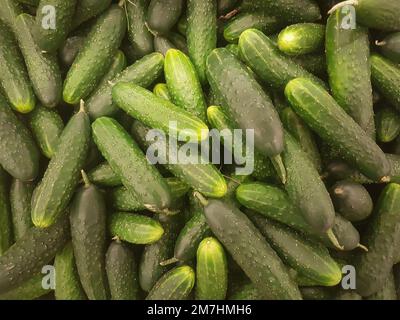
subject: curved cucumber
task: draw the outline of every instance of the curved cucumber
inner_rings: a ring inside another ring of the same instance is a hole
[[[311,53],[320,51],[324,48],[325,30],[325,26],[320,24],[310,23],[304,23],[300,24],[295,24],[287,27],[279,33],[277,44],[279,49],[283,52],[289,55],[299,55]]]
[[[113,0],[79,0],[77,4],[75,16],[73,20],[73,24],[74,28],[78,27],[79,25],[88,20],[98,15],[108,8]]]
[[[10,205],[9,194],[9,180],[7,175],[0,165],[0,257],[9,249],[13,242],[12,228],[11,219]]]
[[[167,84],[163,83],[159,83],[153,87],[153,93],[157,96],[165,99],[169,101],[173,100],[172,99],[169,91],[168,88]]]
[[[150,29],[154,32],[162,34],[168,33],[177,22],[182,12],[183,6],[183,0],[151,0],[147,12],[147,24]]]
[[[377,139],[381,142],[386,143],[390,142],[394,140],[399,136],[400,132],[400,116],[393,110],[389,108],[385,108],[377,112],[376,117]]]
[[[78,36],[72,36],[66,39],[62,46],[60,47],[58,55],[60,61],[63,66],[69,68],[73,63],[79,51],[83,46],[85,41],[85,37],[80,35],[76,35]]]
[[[376,42],[376,44],[379,48],[380,52],[386,57],[392,61],[396,63],[400,63],[400,32],[396,32],[388,35],[382,41]]]

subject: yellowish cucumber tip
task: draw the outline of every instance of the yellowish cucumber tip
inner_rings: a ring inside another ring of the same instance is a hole
[[[331,276],[326,283],[326,286],[332,287],[338,285],[341,281],[342,277],[342,273],[339,267],[337,267],[333,273],[332,272]]]
[[[15,106],[15,108],[19,113],[26,114],[30,113],[34,109],[35,105],[33,104],[19,104]]]
[[[213,193],[216,198],[220,198],[224,197],[227,193],[228,189],[226,181],[223,179],[213,191],[214,191]]]
[[[184,265],[179,267],[181,273],[182,272],[187,273],[187,276],[194,279],[195,275],[195,273],[192,267],[191,267],[187,265]]]
[[[386,177],[382,177],[380,181],[382,183],[389,183],[391,181],[391,177],[389,176],[384,176]]]
[[[48,221],[36,219],[32,217],[32,221],[34,226],[40,229],[44,229],[50,227],[52,223],[51,223]]]

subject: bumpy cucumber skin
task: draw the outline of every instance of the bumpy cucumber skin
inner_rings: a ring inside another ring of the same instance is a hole
[[[112,63],[108,70],[104,75],[100,81],[96,89],[108,85],[108,82],[115,78],[116,76],[126,68],[127,63],[125,55],[122,51],[118,50],[114,56],[112,60]]]
[[[250,282],[246,283],[238,288],[236,290],[232,295],[228,297],[228,300],[263,300],[254,284]]]
[[[394,140],[399,136],[400,132],[400,117],[397,112],[389,108],[385,108],[377,112],[376,116],[377,138],[380,142],[386,143],[390,142]]]
[[[296,57],[293,57],[293,60],[299,65],[309,72],[319,77],[325,77],[326,73],[326,61],[325,54],[309,54],[305,55],[301,55]]]
[[[369,177],[375,180],[381,180],[390,174],[390,165],[384,153],[379,147],[365,132],[337,103],[324,88],[307,79],[301,78],[290,81],[285,90],[285,94],[294,110],[318,135],[332,146],[336,148],[345,159],[351,163],[355,164],[359,170]]]
[[[128,245],[117,241],[113,241],[108,248],[106,255],[106,266],[108,281],[110,287],[111,297],[112,300],[138,300],[138,289],[139,291],[137,268],[134,253]]]
[[[359,0],[355,6],[357,15],[357,22],[358,22],[370,28],[382,30],[387,31],[400,31],[400,21],[398,15],[400,8],[400,3],[396,0],[389,0],[385,1],[375,0]]]
[[[169,101],[173,100],[172,99],[167,86],[165,83],[160,83],[156,85],[155,85],[153,89],[153,93],[157,96],[165,99]]]
[[[48,53],[44,53],[38,46],[35,41],[31,32],[34,25],[34,19],[32,16],[25,14],[20,14],[16,20],[16,35],[28,72],[34,91],[38,99],[47,107],[55,107],[61,101],[62,83],[61,75],[58,64],[55,56]]]
[[[333,96],[340,106],[373,138],[375,137],[375,129],[373,103],[371,77],[370,54],[368,34],[368,30],[357,24],[356,29],[343,29],[341,25],[343,16],[342,18],[341,10],[338,10],[328,18],[326,30],[326,52],[329,81]]]
[[[7,26],[0,22],[0,86],[12,107],[17,111],[23,113],[27,113],[33,110],[35,106],[36,100],[32,87],[30,83],[24,62],[14,37],[11,31]]]
[[[129,82],[138,84],[139,86],[146,87],[150,86],[162,73],[164,61],[163,56],[159,53],[152,53],[142,58],[132,65],[128,67],[111,80],[111,83],[105,83],[94,92],[88,99],[86,103],[86,106],[92,119],[96,119],[103,116],[114,116],[119,109],[112,100],[112,87],[119,82]]]
[[[13,237],[12,228],[10,207],[9,194],[9,180],[7,175],[5,171],[0,167],[0,256],[2,256],[8,249],[12,244],[13,242]]]
[[[37,177],[39,164],[39,151],[28,129],[24,125],[16,116],[12,111],[10,107],[2,96],[0,94],[0,151],[0,165],[12,176],[23,181],[29,181],[33,180]]]
[[[73,249],[71,242],[69,242],[61,251],[57,253],[54,261],[55,275],[55,294],[56,300],[86,300],[86,296],[81,285],[79,277],[76,266]]]
[[[43,266],[49,263],[55,256],[58,251],[63,248],[69,238],[69,226],[67,218],[62,218],[50,227],[46,229],[36,228],[32,228],[2,256],[0,258],[0,295],[20,285],[41,271]]]
[[[147,12],[147,24],[150,29],[154,32],[162,34],[168,33],[177,22],[182,12],[183,6],[183,0],[151,0]]]
[[[12,0],[4,0],[1,5],[0,8],[0,20],[4,23],[11,29],[15,32],[16,31],[15,26],[15,20],[17,16],[21,13],[22,13],[22,8],[20,4],[16,3],[16,1]]]
[[[40,149],[43,155],[48,158],[51,159],[55,153],[59,142],[60,137],[64,128],[64,124],[62,119],[59,114],[55,111],[49,109],[39,105],[35,109],[29,116],[29,124],[33,134]]]
[[[17,287],[5,293],[0,295],[0,300],[33,300],[37,299],[51,292],[51,289],[43,289],[42,282],[44,275],[39,273],[23,283]]]
[[[320,24],[310,23],[304,23],[292,25],[287,27],[279,33],[278,40],[277,44],[280,50],[285,53],[289,55],[298,55],[311,53],[319,51],[324,48],[325,30],[325,26]]]
[[[219,200],[209,200],[204,210],[207,221],[212,231],[259,290],[262,296],[269,299],[280,299],[301,300],[301,295],[296,285],[290,277],[287,269],[274,251],[268,244],[260,233],[247,217],[238,209],[233,205],[224,202]]]
[[[69,68],[73,63],[79,51],[83,46],[85,41],[85,37],[81,35],[75,35],[77,36],[72,36],[66,39],[62,46],[60,47],[58,55],[61,63],[64,67],[68,67]]]
[[[191,59],[195,67],[201,83],[205,85],[207,81],[206,72],[206,61],[208,56],[217,45],[217,0],[205,0],[201,1],[193,0],[188,0],[187,5],[187,25],[186,36],[190,59]]]
[[[382,289],[368,297],[367,296],[367,300],[382,300],[380,301],[398,300],[396,291],[394,275],[393,272],[390,272],[389,276],[388,276]]]
[[[114,187],[121,186],[122,182],[119,176],[115,174],[111,167],[107,162],[103,162],[97,166],[91,171],[89,172],[88,177],[91,182],[97,185],[103,186],[106,187]]]
[[[77,4],[75,16],[73,20],[73,25],[75,29],[78,26],[82,23],[88,20],[93,17],[97,16],[109,7],[112,1],[113,0],[80,0]]]
[[[357,292],[363,296],[368,296],[373,294],[382,289],[389,274],[392,269],[396,246],[400,241],[400,185],[392,183],[385,188],[380,197],[376,209],[376,214],[370,224],[368,229],[366,230],[363,242],[368,248],[368,252],[359,253],[354,262],[357,278]]]
[[[125,14],[122,8],[114,4],[102,15],[98,19],[92,27],[90,32],[87,36],[84,45],[79,52],[67,74],[66,78],[64,82],[63,95],[64,101],[70,104],[74,104],[78,103],[80,99],[86,98],[96,86],[109,68],[112,62],[110,58],[115,54],[122,41],[125,34],[126,24]]]
[[[390,34],[384,38],[381,42],[376,44],[380,47],[379,48],[381,53],[390,60],[396,63],[400,63],[400,32],[395,32],[397,33]]]
[[[278,115],[270,99],[260,86],[247,70],[246,67],[225,48],[220,48],[213,51],[207,58],[207,76],[212,88],[222,99],[224,103],[224,107],[229,110],[229,114],[232,118],[239,126],[243,130],[250,129],[254,129],[254,140],[255,148],[261,153],[266,156],[275,156],[280,154],[283,150],[284,145],[283,136],[283,129]],[[243,102],[247,107],[245,112],[243,108]]]
[[[161,277],[151,290],[145,300],[185,300],[189,295],[194,285],[195,281],[195,272],[191,267],[187,266],[181,266],[173,269],[169,271]]]
[[[10,200],[12,219],[14,239],[18,241],[33,225],[31,218],[31,200],[34,188],[34,184],[30,182],[24,182],[17,179],[13,179],[10,189]]]
[[[94,140],[100,151],[110,165],[113,170],[120,178],[125,187],[134,195],[141,198],[146,207],[152,211],[164,211],[171,205],[171,195],[168,186],[155,168],[148,163],[144,154],[129,135],[118,122],[110,118],[103,117],[98,119],[92,124],[92,128]],[[125,156],[122,157],[111,150],[118,150],[118,152],[124,152]]]

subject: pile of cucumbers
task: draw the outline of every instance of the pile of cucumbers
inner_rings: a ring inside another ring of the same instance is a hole
[[[1,0],[0,9],[0,299],[117,300],[299,300],[303,299],[374,300],[400,300],[400,0],[95,0]],[[240,145],[221,138],[220,163],[213,163],[211,155],[193,151],[210,139],[211,130],[234,134],[238,130],[254,132],[254,153],[244,137]],[[179,147],[185,148],[188,162],[172,161]],[[241,174],[246,166],[254,168],[251,173]],[[150,161],[149,153],[158,158],[158,164]]]

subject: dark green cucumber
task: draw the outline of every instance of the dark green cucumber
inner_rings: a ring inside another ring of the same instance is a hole
[[[220,48],[213,51],[207,58],[207,73],[208,79],[212,88],[222,99],[224,103],[223,107],[228,108],[229,114],[242,130],[254,129],[254,145],[257,150],[265,156],[269,156],[274,157],[279,155],[283,150],[284,145],[282,124],[276,111],[270,99],[257,82],[251,75],[243,64],[225,48]],[[242,109],[244,104],[247,106],[245,111]]]
[[[270,39],[260,31],[253,29],[248,29],[241,34],[239,41],[240,54],[246,63],[262,80],[264,82],[273,88],[278,89],[284,89],[287,83],[294,78],[301,77],[307,78],[318,83],[323,83],[317,77],[307,71],[302,67],[280,51]]]
[[[121,186],[122,182],[120,178],[117,174],[115,174],[111,167],[107,162],[103,162],[97,166],[92,170],[88,173],[89,180],[94,184],[106,187],[114,187]]]
[[[334,296],[334,300],[344,300],[348,301],[355,300],[363,300],[363,298],[354,290],[348,290],[340,289],[338,293]]]
[[[117,241],[113,241],[108,248],[106,255],[106,269],[112,300],[138,300],[138,295],[139,287],[136,261],[133,250],[126,244]]]
[[[381,41],[377,41],[376,44],[379,48],[380,52],[386,57],[392,61],[396,63],[400,63],[400,32],[396,32],[388,35]]]
[[[50,159],[55,153],[58,146],[59,140],[64,128],[64,124],[62,119],[60,115],[55,111],[44,107],[39,105],[35,109],[29,116],[29,123],[31,130],[42,153],[46,157]]]
[[[168,50],[173,49],[177,49],[175,45],[172,42],[172,41],[165,36],[161,36],[159,35],[154,37],[154,48],[155,52],[161,53],[164,57],[168,51]]]
[[[110,118],[104,117],[98,119],[92,124],[92,128],[94,140],[100,151],[110,165],[113,170],[120,178],[124,186],[134,195],[140,198],[145,204],[146,208],[152,211],[167,211],[171,203],[171,195],[167,185],[158,171],[149,163],[141,150],[129,135],[118,122]],[[120,152],[124,153],[125,157],[120,157]]]
[[[325,141],[338,150],[343,158],[353,164],[363,173],[369,177],[376,180],[387,180],[387,177],[390,173],[390,164],[382,150],[378,146],[365,132],[336,102],[323,87],[307,79],[299,78],[289,82],[285,90],[285,94],[295,112]]]
[[[195,296],[196,300],[224,300],[226,296],[228,281],[228,272],[226,255],[222,246],[216,238],[209,237],[202,240],[197,250],[196,269],[196,281]]]
[[[0,20],[8,26],[15,34],[16,30],[15,25],[15,20],[18,15],[22,13],[22,6],[15,1],[13,0],[3,0],[1,5],[0,8]]]
[[[185,300],[189,295],[193,288],[195,281],[195,272],[191,267],[187,266],[181,266],[173,269],[169,271],[160,278],[151,290],[145,300]]]
[[[77,270],[72,244],[70,241],[61,251],[57,253],[54,261],[55,275],[55,296],[56,300],[86,300],[86,296],[83,290]]]
[[[340,213],[343,217],[352,222],[356,222],[364,220],[370,216],[372,212],[373,208],[373,201],[371,197],[365,187],[360,184],[348,181],[339,181],[332,186],[330,190],[332,200],[335,207],[336,211]]]
[[[292,57],[292,60],[299,65],[309,72],[319,77],[325,77],[327,71],[325,54],[308,54],[306,55],[301,55],[296,57]]]
[[[178,21],[183,9],[183,0],[151,0],[149,6],[147,10],[147,25],[149,29],[156,33],[164,34],[168,33],[177,22]]]
[[[64,101],[70,104],[75,104],[89,95],[96,86],[107,71],[112,63],[112,59],[121,43],[125,33],[126,26],[126,22],[124,10],[117,5],[113,5],[103,14],[99,17],[86,38],[84,46],[82,47],[69,70],[64,83],[63,94]]]
[[[388,276],[382,289],[371,295],[371,296],[367,297],[367,300],[382,300],[386,301],[393,300],[398,300],[396,291],[394,275],[393,272],[390,272],[389,276]]]
[[[51,292],[51,289],[44,289],[42,283],[44,275],[41,272],[23,283],[17,287],[5,293],[0,295],[0,300],[33,300],[37,299]]]
[[[36,15],[36,24],[33,30],[35,40],[41,49],[45,51],[52,52],[56,51],[60,47],[67,36],[71,28],[77,2],[77,0],[41,0],[37,8]],[[49,18],[50,14],[55,14],[54,21]]]
[[[168,91],[168,86],[164,83],[158,83],[158,84],[154,86],[153,91],[154,94],[159,97],[166,99],[166,100],[171,101],[172,99],[169,90]]]
[[[112,116],[116,114],[118,110],[118,108],[112,100],[112,87],[119,82],[128,82],[135,83],[143,87],[148,87],[162,74],[164,59],[162,55],[158,53],[152,53],[142,58],[132,65],[128,67],[120,73],[109,82],[98,88],[88,99],[86,105],[92,119],[96,119],[102,116]]]
[[[35,106],[35,97],[31,86],[23,59],[11,30],[4,24],[0,21],[0,79],[1,87],[11,106],[18,112],[25,113],[32,111]]]
[[[107,86],[112,79],[113,79],[121,72],[126,68],[127,63],[125,55],[121,50],[118,50],[114,56],[112,60],[112,63],[108,70],[104,75],[98,84],[96,90],[104,86]]]
[[[32,195],[34,188],[34,184],[30,182],[24,182],[17,179],[13,179],[10,189],[10,196],[9,196],[11,208],[12,219],[13,229],[13,233],[15,241],[18,241],[33,225],[31,218],[31,201]]]
[[[323,287],[301,287],[300,289],[302,296],[304,300],[331,300],[332,298],[332,292],[330,292],[329,288]]]
[[[377,54],[371,54],[371,72],[372,82],[375,88],[400,112],[400,67],[393,62]]]
[[[80,0],[77,4],[75,16],[73,20],[73,24],[74,28],[78,27],[79,25],[88,20],[98,15],[107,9],[110,5],[112,1],[113,0]]]
[[[235,290],[228,298],[228,300],[263,300],[257,289],[254,285],[253,283],[249,282],[244,284]]]
[[[62,85],[62,81],[58,63],[55,56],[51,54],[43,52],[36,43],[31,32],[35,22],[32,16],[25,14],[20,14],[16,20],[16,35],[27,69],[34,91],[37,97],[45,107],[53,107],[57,106],[61,99]]]
[[[128,38],[131,44],[136,56],[140,58],[154,51],[153,42],[153,36],[146,26],[146,13],[148,1],[146,0],[133,0],[125,2],[126,8],[128,27]]]
[[[333,96],[340,106],[373,138],[375,137],[375,131],[371,77],[370,54],[368,34],[368,30],[358,25],[353,29],[344,29],[342,25],[344,17],[340,9],[329,17],[326,29],[326,53],[329,81]]]
[[[0,165],[12,176],[23,181],[29,181],[33,180],[37,177],[39,164],[39,151],[29,131],[21,121],[17,118],[4,98],[0,94]]]
[[[286,54],[291,55],[299,55],[317,52],[321,51],[324,47],[325,31],[325,26],[320,24],[312,23],[303,23],[291,25],[287,27],[279,33],[278,39],[277,43],[280,50]]]
[[[9,178],[5,171],[0,167],[0,257],[9,249],[13,242],[13,237],[12,228],[10,207],[9,192]]]
[[[187,16],[186,12],[182,14],[176,26],[177,31],[183,36],[186,37],[187,27]]]
[[[69,226],[67,218],[61,218],[53,225],[45,229],[33,227],[7,251],[4,255],[0,257],[0,294],[6,293],[12,289],[17,287],[37,274],[42,270],[43,266],[47,265],[55,256],[58,251],[62,249],[67,242],[70,236],[69,231]]]
[[[380,109],[377,114],[375,119],[376,123],[377,137],[378,141],[385,143],[391,142],[399,136],[400,132],[400,117],[397,112],[389,108]]]
[[[85,37],[80,35],[76,35],[78,36],[72,36],[66,39],[62,46],[60,47],[58,56],[60,61],[63,66],[69,68],[73,63],[79,51],[83,46],[85,41]]]
[[[356,269],[357,280],[357,292],[363,296],[369,296],[382,289],[392,269],[396,247],[400,241],[400,185],[392,183],[388,185],[381,194],[376,209],[376,213],[373,218],[364,234],[364,240],[365,244],[368,248],[368,252],[361,252],[356,258],[354,265]]]
[[[159,222],[155,220],[148,217],[129,213],[117,212],[111,215],[109,223],[109,231],[113,237],[117,237],[121,240],[131,243],[136,244],[146,244],[153,243],[157,241],[161,238],[164,233],[164,230]]]
[[[205,85],[207,81],[206,72],[206,61],[208,56],[217,45],[217,2],[214,0],[205,0],[201,1],[195,0],[188,0],[187,5],[187,26],[186,35],[190,59],[191,59],[195,67],[201,83]]]

